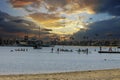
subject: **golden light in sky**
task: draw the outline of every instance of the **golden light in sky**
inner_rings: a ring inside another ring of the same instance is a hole
[[[43,33],[43,37],[45,35],[49,35],[53,34],[58,36],[61,35],[68,35],[75,36],[76,34],[80,34],[82,35],[84,31],[86,36],[89,32],[89,30],[91,34],[96,31],[97,33],[101,30],[100,29],[96,29],[96,27],[100,28],[103,27],[112,22],[112,20],[110,23],[110,20],[115,19],[117,19],[120,14],[119,10],[120,10],[119,4],[119,0],[116,1],[112,0],[0,0],[1,5],[0,6],[0,14],[4,15],[2,16],[0,16],[0,22],[1,22],[0,26],[4,31],[5,32],[11,32],[13,33],[18,32],[23,33],[28,31],[31,35],[33,34],[36,36],[38,36],[38,30],[39,26],[41,29],[41,33]],[[118,23],[114,23],[117,25],[115,26],[119,26],[119,20]],[[108,32],[112,30],[107,30]],[[11,26],[9,29],[8,26]],[[92,29],[93,31],[93,32],[91,31]],[[103,24],[102,22],[103,20]]]
[[[96,0],[91,4],[90,5],[87,1],[79,0],[59,0],[61,1],[55,0],[50,0],[52,1],[46,0],[29,0],[31,1],[24,0],[20,1],[22,0],[11,0],[11,4],[16,8],[20,7],[24,9],[30,13],[25,17],[28,19],[29,19],[40,27],[43,28],[50,29],[53,31],[49,31],[50,33],[59,34],[69,34],[71,35],[79,31],[84,28],[86,29],[85,23],[81,22],[85,19],[83,15],[79,20],[79,14],[87,13],[90,14],[95,12],[91,9],[94,7],[94,3],[96,3]],[[87,5],[89,6],[86,6]],[[78,24],[79,23],[81,24]]]
[[[66,35],[70,34],[71,35],[76,32],[81,31],[79,30],[85,28],[83,24],[83,23],[78,20],[73,20],[73,21],[66,19],[51,20],[41,21],[41,23],[38,19],[38,21],[31,18],[32,17],[26,17],[32,20],[34,22],[39,26],[42,28],[51,29],[53,30],[49,32],[52,33],[61,35],[64,34]]]
[[[52,1],[48,0],[29,0],[31,1],[25,0],[11,0],[11,5],[12,3],[13,7],[18,8],[22,8],[26,10],[27,12],[28,10],[28,14],[25,18],[29,19],[30,20],[36,24],[41,28],[51,29],[53,31],[49,31],[50,33],[59,34],[59,35],[63,34],[67,35],[71,35],[81,30],[82,29],[86,29],[86,25],[85,24],[87,23],[83,22],[86,18],[82,15],[81,17],[79,16],[84,13],[90,14],[94,14],[95,12],[93,11],[95,4],[97,0],[95,0],[91,2],[92,1],[76,0],[50,0]],[[89,3],[90,1],[90,5]]]

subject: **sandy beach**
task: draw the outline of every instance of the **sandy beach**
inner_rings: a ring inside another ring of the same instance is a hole
[[[0,75],[0,80],[120,80],[120,69],[109,69],[107,70],[100,70],[86,71],[69,72],[57,73],[52,73],[50,74],[51,73],[47,74],[31,74],[17,75]]]

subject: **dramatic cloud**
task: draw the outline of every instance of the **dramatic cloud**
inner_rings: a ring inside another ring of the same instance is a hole
[[[99,0],[99,4],[98,2],[99,5],[96,5],[96,8],[94,8],[94,11],[98,13],[105,12],[106,12],[112,15],[120,16],[120,1],[118,0]]]
[[[29,5],[34,3],[38,4],[37,3],[41,2],[41,0],[10,0],[10,2],[13,6],[14,7],[16,8],[23,7],[27,5]]]
[[[89,27],[89,29],[87,30],[85,30],[78,32],[75,34],[76,38],[80,39],[79,38],[79,37],[82,38],[85,36],[89,36],[89,39],[93,39],[97,33],[99,36],[96,37],[99,38],[108,38],[108,35],[111,34],[112,34],[113,39],[114,38],[118,38],[120,34],[120,30],[119,32],[120,28],[120,18],[113,18],[113,19],[102,21],[93,23],[87,27]]]
[[[85,11],[89,13],[94,13],[107,12],[114,15],[120,15],[120,11],[119,13],[120,7],[120,1],[118,0],[10,0],[10,2],[13,6],[14,7],[21,7],[25,8],[23,7],[29,5],[32,7],[37,7],[35,8],[40,7],[44,7],[41,5],[45,5],[43,6],[50,11],[62,11],[67,12],[72,11],[70,12],[78,11],[80,12],[83,11],[81,12]]]
[[[7,35],[7,32],[9,36],[9,34],[14,35],[18,35],[19,33],[19,36],[24,36],[22,34],[28,33],[32,35],[37,34],[38,36],[39,32],[39,27],[36,27],[36,23],[35,25],[33,22],[18,18],[19,17],[13,17],[7,14],[0,11],[0,31],[3,31],[0,33],[5,34],[6,33]],[[40,33],[43,34],[49,34],[49,31],[52,31],[50,29],[46,29],[42,28]]]
[[[48,14],[40,13],[42,14],[38,13],[33,13],[35,14],[30,14],[29,17],[33,17],[32,18],[37,20],[41,22],[43,21],[47,21],[50,20],[51,22],[55,20],[57,20],[61,19],[53,14]]]
[[[24,6],[28,6],[28,9],[30,7],[37,8],[42,7],[46,7],[44,8],[51,12],[57,12],[61,11],[65,12],[63,11],[67,12],[71,12],[72,10],[72,12],[77,11],[84,11],[85,10],[89,12],[93,12],[93,9],[96,5],[98,1],[99,0],[91,0],[93,1],[89,0],[10,0],[10,3],[14,6],[12,7],[18,8],[22,7],[20,8],[27,8]]]
[[[27,17],[33,18],[32,19],[39,24],[45,25],[43,26],[49,28],[61,27],[62,26],[60,22],[59,24],[59,20],[62,18],[55,16],[55,14],[51,14],[39,13],[33,13],[35,14],[31,14]]]
[[[11,4],[12,4],[14,8],[22,8],[29,12],[30,10],[32,13],[32,14],[30,13],[27,17],[31,18],[36,24],[39,24],[44,27],[48,29],[52,29],[53,30],[52,28],[59,28],[57,29],[53,29],[57,32],[61,32],[63,31],[64,33],[67,32],[69,32],[67,30],[70,29],[70,32],[75,33],[73,32],[77,31],[73,24],[77,21],[77,18],[73,20],[74,19],[68,20],[69,22],[67,22],[64,24],[62,23],[63,17],[64,14],[66,19],[67,18],[68,19],[68,15],[71,15],[71,18],[76,18],[72,16],[72,14],[76,14],[78,18],[79,18],[78,14],[82,14],[85,13],[90,16],[92,13],[92,15],[95,14],[107,13],[111,15],[112,16],[120,16],[120,0],[9,0]],[[110,28],[114,28],[113,26],[119,26],[117,22],[117,25],[114,20],[116,19],[114,19],[110,20],[101,22],[96,22],[99,21],[97,17],[95,22],[96,23],[94,23],[90,25],[88,24],[88,27],[92,30],[88,30],[88,32],[93,31],[95,33],[99,32],[99,34],[102,30],[102,32],[106,29],[109,34],[110,29],[113,30]],[[85,19],[82,18],[79,22],[85,20]],[[90,20],[86,20],[89,23],[90,23]],[[63,28],[65,24],[67,26],[64,28]],[[116,29],[117,31],[118,27],[116,27],[115,31]],[[69,23],[74,23],[72,24],[67,24]],[[64,29],[67,29],[66,32]],[[78,26],[82,26],[81,24]],[[2,19],[1,17],[0,22]],[[83,24],[83,25],[87,26],[84,24]],[[103,32],[106,33],[106,32],[107,31]],[[91,20],[92,21],[93,17]],[[110,27],[108,26],[111,25]],[[71,30],[73,30],[75,31],[72,31]],[[82,32],[81,30],[80,33]],[[7,19],[6,20],[7,22]],[[71,26],[73,27],[70,27]]]

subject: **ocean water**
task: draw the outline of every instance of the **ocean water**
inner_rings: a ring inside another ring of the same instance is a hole
[[[0,74],[31,74],[46,73],[63,72],[79,71],[96,70],[105,69],[109,69],[120,68],[120,54],[100,54],[98,53],[99,49],[99,47],[93,47],[69,46],[56,46],[54,47],[53,48],[53,53],[51,52],[51,48],[53,47],[44,47],[41,49],[34,49],[31,47],[0,47]],[[60,49],[72,49],[73,52],[57,52],[58,47]],[[84,53],[83,52],[79,53],[77,51],[79,48],[85,50],[83,49],[88,49],[88,54]],[[106,47],[101,48],[104,50],[108,50],[110,48]],[[119,51],[120,50],[115,47],[114,46],[113,50]],[[20,50],[22,49],[24,50],[22,51],[17,51]],[[26,51],[24,51],[25,48]]]

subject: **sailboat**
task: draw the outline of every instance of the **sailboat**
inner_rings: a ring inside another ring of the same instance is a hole
[[[40,39],[40,26],[39,29],[39,39],[33,47],[35,49],[42,49],[42,45],[41,47],[42,44],[42,41]]]
[[[100,53],[115,53],[120,54],[120,51],[113,51],[112,47],[110,47],[108,51],[104,50],[106,51],[103,51],[101,45],[100,47],[100,51],[97,52]]]

